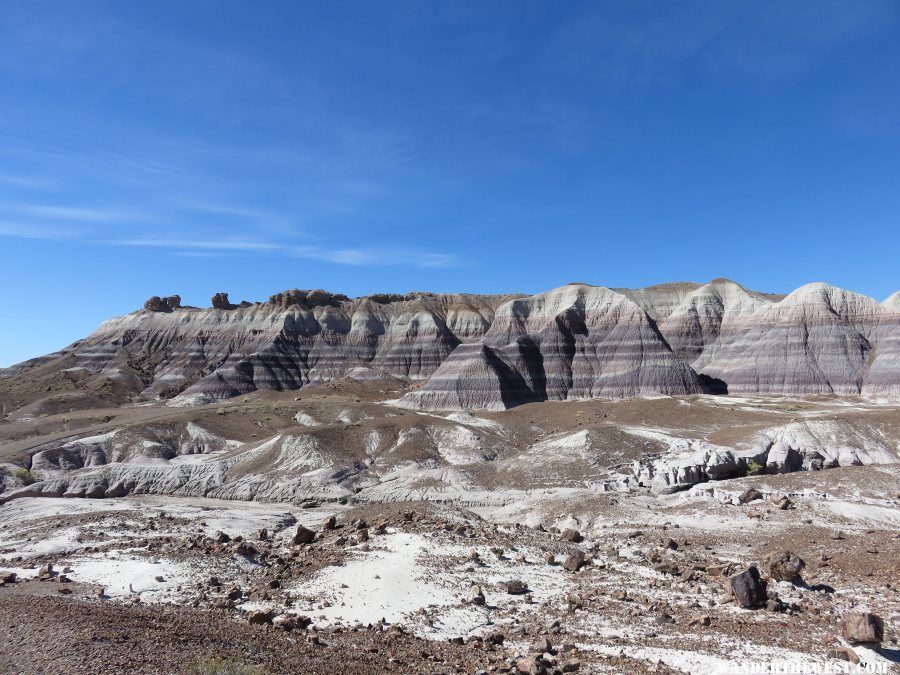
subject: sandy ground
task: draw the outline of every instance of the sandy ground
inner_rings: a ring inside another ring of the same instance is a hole
[[[279,650],[286,639],[310,672],[406,672],[433,672],[508,671],[530,654],[534,640],[547,636],[557,655],[547,654],[548,672],[576,659],[581,672],[659,672],[660,664],[674,672],[726,673],[751,660],[826,665],[830,648],[840,646],[841,617],[854,610],[874,611],[885,619],[887,638],[880,654],[868,653],[870,662],[890,670],[900,658],[894,630],[900,616],[900,544],[897,501],[879,495],[879,481],[891,484],[900,472],[882,467],[847,471],[842,480],[857,487],[838,501],[813,491],[812,474],[769,477],[757,485],[791,493],[794,506],[785,512],[764,499],[736,506],[728,495],[746,487],[746,480],[722,482],[719,496],[687,493],[635,500],[600,498],[594,503],[570,498],[477,514],[461,508],[414,503],[302,509],[284,504],[248,504],[188,498],[140,497],[100,500],[19,499],[0,507],[0,568],[17,573],[19,580],[0,589],[6,645],[32,645],[50,616],[56,616],[53,650],[45,650],[40,662],[4,646],[0,664],[14,672],[184,672],[186,662],[206,654],[242,660],[267,672],[286,672]],[[787,548],[807,561],[803,584],[769,582],[786,611],[743,610],[725,597],[726,575],[756,562],[766,577],[765,554]],[[130,659],[150,649],[144,636],[120,626],[148,620],[153,625],[191,626],[169,631],[167,656],[148,661],[144,671]],[[364,658],[335,667],[329,659],[348,639],[360,645]],[[372,652],[393,626],[397,662],[387,662]],[[303,627],[284,632],[267,624],[272,617],[304,618]],[[585,552],[588,563],[576,572],[561,565],[575,548]],[[319,532],[311,544],[295,545],[292,540],[299,524]],[[530,592],[510,595],[502,582],[520,579]],[[212,633],[231,636],[228,649],[201,640]],[[560,534],[565,527],[576,527],[585,539],[575,544]],[[465,601],[475,584],[482,590],[483,605]],[[253,613],[268,613],[265,627],[247,624]],[[134,648],[108,651],[114,634]],[[520,524],[525,511],[543,523],[533,527]],[[53,574],[37,580],[46,562],[53,562]],[[336,516],[336,529],[320,529],[328,516]],[[421,656],[430,650],[440,652],[437,663]],[[75,637],[85,631],[98,639]]]
[[[217,673],[208,659],[219,659],[236,673],[501,672],[730,673],[754,663],[827,668],[851,664],[836,659],[833,650],[847,647],[841,625],[851,611],[874,612],[884,620],[885,636],[880,651],[854,645],[851,652],[873,672],[895,672],[900,661],[900,463],[889,463],[900,449],[900,416],[896,402],[830,398],[774,399],[708,396],[530,404],[502,413],[435,413],[404,411],[390,404],[407,386],[396,382],[337,382],[288,393],[264,392],[197,409],[147,405],[35,392],[8,405],[0,427],[1,502],[23,486],[22,471],[39,485],[56,480],[64,497],[44,496],[40,490],[0,504],[0,603],[0,673]],[[681,448],[741,452],[763,434],[797,452],[853,459],[853,466],[686,483],[661,492],[637,479]],[[767,608],[741,609],[729,594],[729,576],[757,565],[768,587]],[[801,580],[776,582],[766,561],[770,555],[788,550],[806,561]],[[744,503],[738,498],[753,487],[761,497]],[[520,581],[524,592],[510,592],[510,581]]]

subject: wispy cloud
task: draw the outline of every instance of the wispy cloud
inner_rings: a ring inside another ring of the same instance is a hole
[[[466,266],[464,262],[453,255],[403,248],[355,249],[337,249],[333,250],[316,247],[301,247],[289,252],[291,256],[320,260],[344,265],[365,266],[370,265],[403,266],[439,268]]]
[[[149,220],[148,216],[137,212],[102,208],[92,208],[64,206],[26,205],[17,207],[18,212],[30,217],[42,219],[102,223],[113,223],[126,221]]]
[[[177,251],[170,254],[178,257],[199,258],[215,258],[223,256],[221,252],[202,251]]]
[[[45,240],[68,239],[77,237],[82,233],[68,229],[38,226],[29,223],[5,221],[0,221],[0,237],[5,237],[21,239],[40,239]]]
[[[25,175],[5,174],[0,174],[0,184],[6,185],[18,188],[45,189],[52,186],[52,182],[48,180]]]
[[[350,248],[330,250],[319,247],[297,247],[288,250],[288,254],[294,257],[314,259],[346,265],[380,265],[426,267],[434,268],[443,267],[457,267],[466,265],[463,261],[452,255],[406,248],[388,248],[356,249]]]
[[[331,248],[320,246],[307,246],[252,239],[209,239],[158,237],[96,238],[85,232],[71,229],[40,227],[14,222],[0,221],[0,237],[41,240],[70,240],[96,245],[141,248],[159,248],[171,255],[183,257],[213,257],[231,254],[265,254],[322,261],[339,265],[356,266],[403,266],[425,268],[445,268],[466,266],[470,264],[455,255],[406,247],[350,248]]]
[[[0,221],[0,236],[23,239],[68,240],[86,244],[118,247],[163,249],[166,254],[183,257],[210,257],[241,254],[258,255],[263,254],[320,261],[343,266],[402,266],[424,268],[443,268],[463,266],[465,262],[451,254],[407,246],[343,247],[305,241],[289,219],[266,210],[215,202],[185,201],[178,203],[175,211],[162,211],[157,218],[148,212],[89,205],[26,204],[5,204],[5,210],[21,215],[15,220]],[[208,218],[200,218],[205,223],[189,225],[198,214],[218,216],[227,220],[227,224],[217,223],[212,231]],[[175,235],[172,222],[187,222],[186,236]],[[127,236],[116,236],[122,225],[129,225]]]
[[[262,220],[275,219],[274,214],[261,210],[224,204],[192,201],[183,202],[187,208],[195,211],[230,217],[243,219]]]
[[[183,206],[193,213],[203,214],[250,225],[255,229],[271,233],[292,234],[298,234],[299,230],[292,220],[278,214],[265,210],[219,203],[193,201],[189,200],[183,202]]]
[[[168,150],[173,143],[157,139],[153,147],[131,139],[127,149],[111,149],[98,146],[85,146],[67,141],[64,136],[38,136],[31,132],[18,132],[4,128],[0,133],[0,140],[4,145],[4,155],[28,166],[37,167],[46,174],[52,175],[56,182],[65,186],[89,176],[93,181],[119,185],[139,185],[156,187],[181,183],[192,178],[192,172],[181,162],[173,161],[168,154],[161,153],[160,149]]]
[[[329,248],[318,246],[300,246],[253,240],[209,240],[160,238],[125,238],[105,240],[99,243],[116,246],[164,248],[174,255],[206,257],[226,253],[269,253],[352,266],[409,266],[435,268],[463,266],[465,263],[453,255],[400,247],[394,248],[361,249],[355,248]]]
[[[171,249],[174,253],[189,250],[259,252],[276,251],[281,247],[274,243],[246,240],[210,240],[137,237],[137,238],[108,239],[98,241],[97,243],[119,246],[164,248]]]

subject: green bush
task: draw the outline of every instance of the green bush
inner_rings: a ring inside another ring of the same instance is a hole
[[[22,481],[25,486],[31,485],[41,480],[40,474],[38,472],[24,468],[19,468],[14,471],[14,476],[21,481]]]
[[[765,471],[765,466],[755,461],[752,460],[746,464],[746,476],[755,476],[763,474]]]

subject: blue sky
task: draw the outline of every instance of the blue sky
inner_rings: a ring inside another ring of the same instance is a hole
[[[0,306],[0,366],[62,347],[91,331],[103,318],[136,310],[149,295],[180,293],[186,303],[206,306],[215,291],[229,291],[233,300],[261,300],[284,288],[324,288],[353,295],[405,291],[538,292],[572,281],[636,287],[662,282],[730,277],[756,289],[780,293],[819,279],[881,298],[900,288],[900,5],[892,0],[737,2],[727,0],[406,2],[128,2],[5,0],[0,5]]]

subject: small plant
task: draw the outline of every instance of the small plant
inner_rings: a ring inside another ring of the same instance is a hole
[[[205,658],[197,660],[187,671],[193,675],[265,675],[264,671],[259,668],[245,664],[233,658]]]
[[[19,468],[14,471],[14,476],[26,486],[31,485],[41,480],[40,474],[38,472],[24,468]]]
[[[224,408],[219,408],[216,410],[216,414],[223,416],[226,414],[226,409]]]
[[[746,476],[755,476],[763,474],[765,471],[765,466],[755,461],[752,460],[747,463],[746,468]]]
[[[339,504],[343,505],[347,505],[349,500],[346,496],[343,496],[338,499]]]

